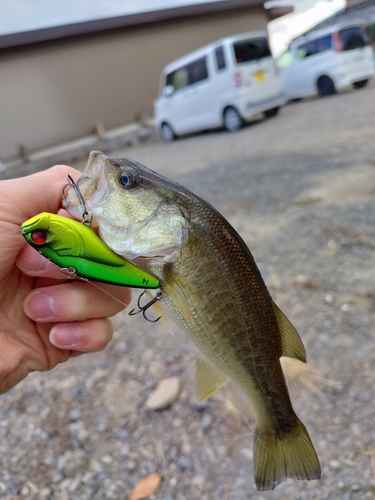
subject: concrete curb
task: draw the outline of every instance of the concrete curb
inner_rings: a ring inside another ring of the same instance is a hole
[[[136,123],[132,123],[127,125],[106,131],[105,136],[101,138],[94,134],[82,137],[75,140],[60,144],[38,151],[29,154],[27,160],[19,160],[3,163],[4,170],[0,171],[0,180],[8,179],[25,176],[45,169],[57,164],[68,164],[86,157],[93,150],[99,150],[104,152],[108,152],[119,147],[129,146],[133,146],[140,142],[156,139],[156,134],[152,125],[143,125]]]

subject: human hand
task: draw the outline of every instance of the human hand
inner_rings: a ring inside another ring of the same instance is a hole
[[[2,239],[0,250],[0,393],[7,391],[23,379],[32,371],[41,371],[50,370],[58,364],[66,361],[71,357],[87,352],[99,351],[105,347],[112,337],[112,327],[108,317],[112,316],[125,307],[119,301],[128,304],[131,293],[129,288],[111,286],[101,283],[100,287],[109,292],[114,298],[92,285],[84,282],[62,280],[62,274],[58,267],[46,259],[25,242],[19,227],[26,220],[42,211],[57,213],[61,206],[61,192],[66,180],[66,175],[70,174],[75,180],[80,176],[79,172],[67,166],[57,166],[48,170],[26,177],[12,180],[0,181],[0,232]]]

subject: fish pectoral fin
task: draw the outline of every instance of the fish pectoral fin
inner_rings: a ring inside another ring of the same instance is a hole
[[[187,300],[185,295],[180,287],[166,269],[163,270],[164,277],[163,281],[163,285],[167,292],[171,300],[176,308],[192,328],[196,328],[196,324],[192,314],[190,306]]]
[[[195,387],[195,397],[200,404],[210,397],[214,392],[225,384],[230,379],[219,370],[206,358],[199,353],[196,360]]]
[[[274,302],[272,302],[273,308],[275,314],[279,329],[281,337],[282,352],[280,356],[283,356],[297,359],[303,362],[306,362],[306,355],[304,346],[300,337],[298,333],[294,327],[288,319],[284,314],[278,307]]]
[[[160,317],[163,323],[168,326],[170,325],[169,319],[161,304],[157,301],[152,305],[152,309],[155,314],[155,316]],[[145,296],[147,297],[148,301],[152,301],[154,299],[154,295],[148,290],[145,290]]]

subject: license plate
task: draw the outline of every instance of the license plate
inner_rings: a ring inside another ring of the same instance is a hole
[[[260,71],[254,74],[254,80],[257,82],[261,82],[265,80],[266,78],[266,74],[264,73],[266,72]]]

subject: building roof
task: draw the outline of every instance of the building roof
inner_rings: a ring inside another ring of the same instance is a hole
[[[76,23],[66,25],[44,28],[30,31],[8,34],[0,36],[0,49],[53,40],[116,29],[142,25],[190,16],[206,14],[229,10],[238,9],[246,7],[256,7],[263,6],[264,0],[219,0],[173,8],[164,9],[134,14]]]
[[[367,25],[375,24],[375,0],[365,0],[358,3],[349,6],[337,12],[333,15],[316,25],[311,29],[302,34],[305,35],[320,28],[343,22],[361,21]]]

